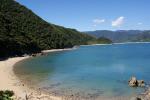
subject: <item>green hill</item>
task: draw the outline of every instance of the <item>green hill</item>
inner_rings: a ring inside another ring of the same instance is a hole
[[[74,29],[65,28],[63,27],[48,23],[38,16],[34,14],[31,10],[28,9],[24,6],[20,4],[13,0],[0,0],[0,57],[16,56],[24,54],[27,54],[39,52],[44,49],[65,48],[73,47],[75,45],[85,44],[90,40],[95,40],[95,38],[86,34],[82,34],[82,33],[77,31]]]
[[[85,32],[88,34],[94,36],[98,38],[101,37],[105,37],[111,40],[116,43],[127,42],[149,42],[150,40],[150,30],[119,30],[115,31],[105,30],[95,30],[97,31],[93,31]]]
[[[113,42],[111,40],[104,37],[100,37],[95,40],[88,41],[88,45],[95,44],[109,44]]]
[[[41,50],[63,48],[69,48],[74,46],[75,45],[88,44],[90,40],[91,41],[95,41],[92,43],[102,43],[94,37],[77,31],[78,30],[68,28],[64,28],[64,27],[52,24],[45,21],[24,6],[13,0],[0,0],[0,57],[19,56],[24,54],[28,54],[40,52]]]

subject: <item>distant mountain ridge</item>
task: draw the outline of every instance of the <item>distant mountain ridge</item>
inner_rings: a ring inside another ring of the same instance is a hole
[[[85,33],[95,36],[97,38],[104,37],[109,39],[113,41],[114,42],[118,42],[116,43],[121,42],[146,42],[150,41],[150,30],[119,30],[115,31],[105,30],[97,30],[95,31],[89,31],[85,32]]]

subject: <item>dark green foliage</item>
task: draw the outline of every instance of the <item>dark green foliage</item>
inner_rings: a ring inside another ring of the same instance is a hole
[[[95,40],[88,41],[89,46],[91,44],[108,44],[112,43],[112,41],[104,37],[101,37]]]
[[[11,97],[15,94],[13,93],[15,92],[7,90],[5,91],[0,91],[0,100],[13,100]]]
[[[111,40],[104,37],[101,37],[97,39],[97,42],[103,44],[112,43],[112,41]]]
[[[41,50],[46,49],[66,48],[73,47],[74,45],[87,44],[87,41],[95,39],[95,38],[86,34],[84,34],[73,29],[66,28],[52,24],[48,23],[36,15],[30,10],[13,0],[0,0],[0,57],[19,56],[24,54],[28,54],[40,52]]]

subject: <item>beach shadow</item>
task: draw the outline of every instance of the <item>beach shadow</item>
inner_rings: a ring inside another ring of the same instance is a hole
[[[8,59],[8,57],[0,57],[0,61],[4,61]]]

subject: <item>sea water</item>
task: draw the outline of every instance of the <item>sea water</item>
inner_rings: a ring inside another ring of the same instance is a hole
[[[101,96],[128,96],[138,94],[142,92],[145,88],[132,88],[128,86],[128,81],[131,76],[135,76],[139,79],[143,79],[148,84],[150,81],[150,43],[128,43],[126,44],[117,44],[107,45],[85,46],[81,46],[75,50],[55,52],[48,53],[48,55],[44,56],[35,57],[27,59],[16,64],[14,68],[15,73],[20,79],[25,81],[34,87],[46,89],[50,92],[56,92],[61,95],[64,95],[70,93],[75,94],[79,93],[85,95],[91,94]]]

